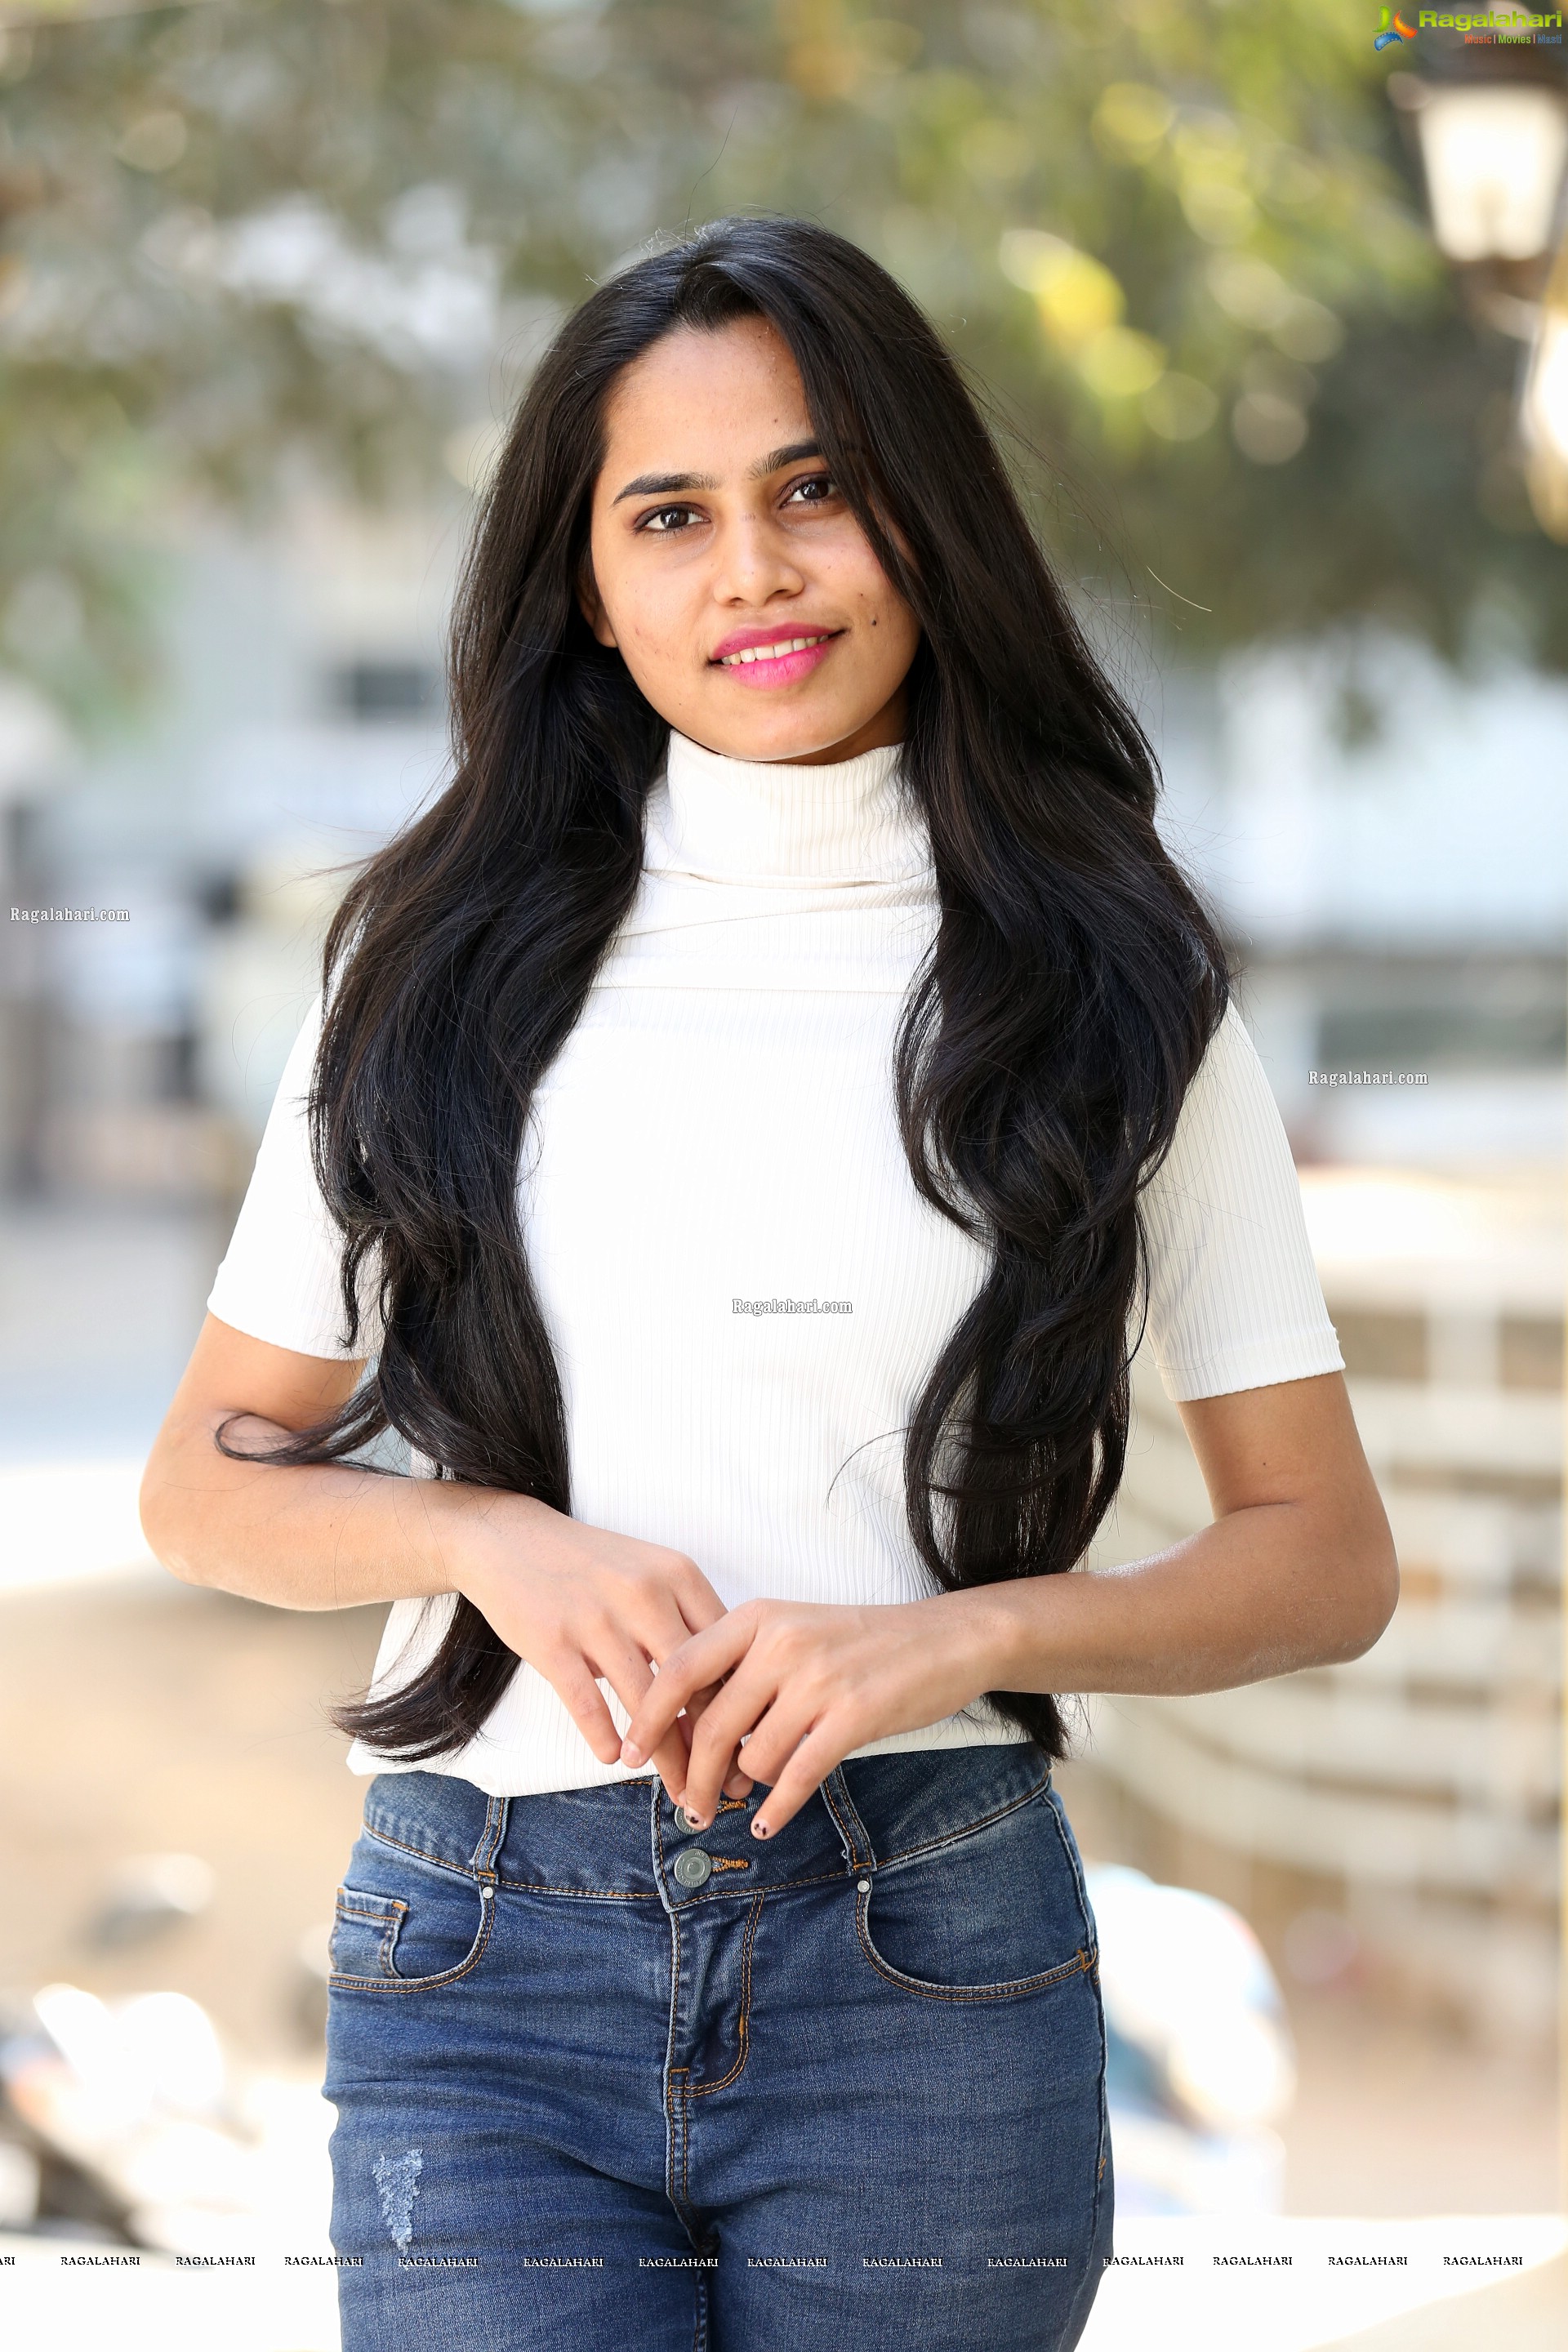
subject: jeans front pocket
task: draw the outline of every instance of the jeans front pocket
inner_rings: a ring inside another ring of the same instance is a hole
[[[856,1926],[863,1954],[881,1976],[912,1992],[947,2000],[997,2000],[1038,1991],[1095,1971],[1096,1943],[1059,1801],[1048,1786],[997,1817],[959,1832],[926,1853],[893,1859],[860,1879]]]
[[[494,1887],[473,1874],[424,1859],[364,1832],[356,1843],[344,1883],[338,1891],[330,1950],[330,1988],[410,1993],[457,1982],[476,1969],[490,1939],[495,1906]]]

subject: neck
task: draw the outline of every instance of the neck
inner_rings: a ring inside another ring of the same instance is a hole
[[[672,731],[666,772],[649,807],[644,860],[649,866],[721,880],[772,882],[887,882],[923,876],[931,860],[927,831],[901,787],[897,745],[887,743],[846,760],[769,761],[731,761]]]

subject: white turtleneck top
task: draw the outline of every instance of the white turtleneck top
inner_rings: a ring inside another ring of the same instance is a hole
[[[908,1532],[901,1465],[902,1433],[933,1362],[985,1276],[985,1253],[915,1192],[896,1125],[890,1057],[902,1002],[939,919],[928,835],[900,790],[896,750],[816,768],[738,762],[676,736],[647,804],[641,883],[570,1035],[537,1088],[520,1176],[523,1234],[565,1393],[574,1515],[584,1522],[679,1549],[696,1561],[729,1607],[754,1595],[860,1604],[922,1598],[937,1590]],[[1337,1370],[1342,1362],[1310,1252],[1293,1164],[1276,1107],[1243,1024],[1229,1013],[1193,1084],[1168,1160],[1142,1195],[1150,1267],[1149,1341],[1168,1393],[1188,1399]],[[317,1000],[286,1067],[234,1234],[207,1306],[232,1327],[292,1350],[342,1360],[339,1242],[310,1171],[304,1108],[321,1017]],[[637,1777],[595,1758],[549,1681],[523,1663],[477,1739],[433,1765],[499,1795],[522,1795]],[[450,1596],[394,1604],[376,1663],[374,1689],[395,1688],[430,1656],[455,1603]],[[1019,1732],[979,1700],[961,1715],[868,1743],[855,1755],[1016,1739]],[[348,1760],[361,1774],[399,1769],[356,1742]],[[618,1729],[626,1712],[601,1683]],[[374,1318],[355,1353],[374,1352]]]

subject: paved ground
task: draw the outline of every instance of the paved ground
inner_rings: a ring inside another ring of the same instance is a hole
[[[308,1983],[296,1956],[302,1937],[329,1922],[364,1788],[343,1766],[344,1742],[325,1719],[325,1700],[363,1684],[384,1612],[289,1612],[185,1587],[155,1571],[143,1578],[12,1595],[0,1602],[0,1881],[8,1890],[0,1933],[0,1986],[12,1994],[62,1978],[106,1996],[158,1987],[187,1991],[204,2003],[245,2052],[271,2064],[298,2063],[315,2044],[301,2030],[300,2001]],[[165,1852],[196,1853],[216,1873],[210,1910],[144,1944],[101,1951],[89,1932],[115,1867],[128,1856]]]

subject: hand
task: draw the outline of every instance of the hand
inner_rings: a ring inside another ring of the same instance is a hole
[[[596,1679],[606,1681],[629,1715],[654,1684],[654,1666],[724,1617],[724,1603],[694,1561],[671,1549],[584,1525],[532,1498],[475,1488],[484,1498],[464,1512],[458,1544],[457,1589],[479,1610],[499,1637],[552,1684],[595,1755],[605,1765],[621,1760],[621,1739]],[[711,1687],[688,1684],[647,1748],[668,1787],[684,1785],[691,1732],[715,1694]],[[752,1784],[730,1759],[726,1764],[725,1792],[742,1796]]]
[[[668,1728],[695,1693],[710,1694],[692,1731],[684,1779],[678,1788],[660,1764],[670,1796],[706,1824],[738,1752],[751,1780],[768,1785],[769,1793],[753,1822],[753,1834],[771,1835],[787,1822],[847,1754],[873,1739],[939,1720],[992,1687],[1006,1687],[983,1594],[961,1592],[908,1603],[850,1605],[750,1600],[705,1625],[668,1655],[635,1709],[620,1753],[629,1765],[667,1750]]]

